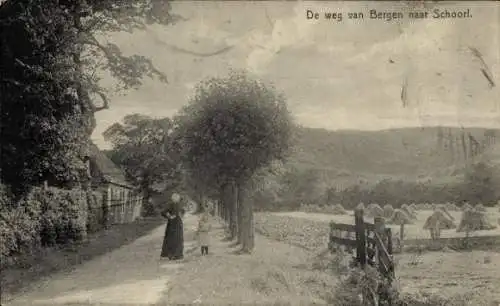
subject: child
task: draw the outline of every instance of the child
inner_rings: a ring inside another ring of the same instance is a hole
[[[201,248],[201,254],[204,255],[208,255],[209,237],[209,233],[211,229],[210,219],[209,216],[208,211],[205,211],[202,215],[199,221],[197,233],[198,238]]]

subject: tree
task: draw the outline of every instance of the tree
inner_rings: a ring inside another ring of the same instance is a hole
[[[464,186],[466,198],[467,201],[474,204],[479,203],[483,203],[487,205],[493,205],[496,201],[496,196],[495,192],[496,188],[496,185],[494,181],[494,177],[493,168],[487,165],[486,163],[481,162],[473,165],[465,174]]]
[[[94,112],[108,107],[106,95],[98,83],[99,79],[94,72],[99,69],[107,69],[124,87],[139,86],[141,77],[157,75],[165,82],[165,77],[144,57],[136,56],[124,57],[116,46],[111,44],[101,45],[94,35],[104,32],[127,30],[143,27],[148,22],[168,23],[172,20],[167,2],[149,1],[107,1],[7,0],[0,5],[0,43],[2,93],[1,97],[2,113],[1,123],[2,141],[2,181],[11,185],[16,194],[21,194],[31,185],[36,185],[44,181],[63,186],[70,186],[79,181],[79,174],[83,166],[81,158],[85,153],[85,146],[95,126]],[[102,106],[96,106],[93,94],[104,100]]]
[[[172,190],[178,188],[181,183],[181,170],[178,166],[178,162],[179,154],[174,132],[174,122],[169,118],[165,118],[155,119],[147,116],[136,114],[124,116],[123,123],[116,123],[108,128],[103,134],[105,138],[113,144],[113,148],[110,153],[111,159],[125,170],[127,178],[134,184],[138,186],[143,193],[144,197],[146,210],[154,209],[147,204],[153,189],[153,185],[158,184],[162,185],[165,189]]]
[[[247,201],[248,183],[256,171],[270,165],[273,160],[281,160],[285,158],[290,144],[292,121],[286,105],[285,98],[273,88],[253,79],[243,71],[234,71],[224,78],[211,78],[199,84],[192,99],[180,114],[183,137],[183,165],[192,175],[192,179],[209,188],[221,189],[223,203],[230,211],[230,223],[232,238],[236,238],[238,231],[236,226],[238,207],[241,212],[241,225],[239,232],[242,241],[242,251],[250,253],[253,248],[253,215],[251,201]]]
[[[291,168],[282,175],[282,193],[285,200],[289,202],[295,202],[296,207],[299,207],[301,203],[316,201],[320,199],[318,192],[318,188],[319,176],[317,170],[313,169],[300,170],[295,168]]]
[[[80,158],[83,143],[87,140],[85,132],[89,127],[84,115],[84,111],[71,89],[77,81],[77,76],[72,66],[68,64],[71,60],[74,50],[61,43],[61,37],[70,46],[78,40],[70,25],[72,21],[66,13],[53,1],[45,1],[33,15],[26,1],[8,1],[0,6],[0,76],[2,92],[0,99],[2,110],[0,125],[2,137],[1,147],[2,155],[2,181],[12,186],[12,191],[18,196],[24,193],[29,185],[37,185],[44,181],[48,181],[54,185],[69,186],[78,181],[79,171],[84,166]]]

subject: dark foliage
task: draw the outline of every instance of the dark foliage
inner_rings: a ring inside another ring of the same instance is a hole
[[[2,162],[2,181],[10,185],[15,194],[23,193],[29,186],[38,185],[47,180],[54,185],[67,186],[78,180],[79,170],[82,166],[79,156],[89,123],[85,108],[75,94],[78,75],[71,63],[75,48],[67,47],[76,45],[77,36],[71,25],[74,21],[71,15],[58,5],[57,1],[33,1],[6,2],[0,9],[0,64],[2,91],[0,98],[2,113],[0,122]]]
[[[212,78],[199,85],[193,98],[188,106],[184,108],[180,117],[183,145],[183,163],[189,173],[193,173],[201,188],[216,188],[229,180],[245,182],[259,169],[268,166],[274,160],[285,159],[290,143],[292,122],[283,96],[279,94],[272,88],[250,78],[246,73],[238,72],[233,72],[228,78]]]

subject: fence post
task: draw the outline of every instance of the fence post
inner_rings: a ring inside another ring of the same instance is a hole
[[[361,267],[364,268],[367,260],[366,255],[366,232],[364,223],[363,212],[362,208],[355,211],[355,225],[356,233],[357,251],[356,258]]]
[[[392,232],[391,228],[386,228],[385,230],[387,237],[387,250],[389,254],[391,257],[391,261],[390,272],[392,279],[389,280],[391,280],[395,278],[395,269],[393,259],[393,251],[392,236]]]
[[[389,254],[392,255],[393,253],[392,235],[392,231],[391,228],[386,228],[385,230],[387,238],[387,249]]]
[[[103,196],[104,198],[102,204],[103,202],[103,214],[104,228],[107,229],[110,227],[111,219],[111,195],[111,190],[109,186],[103,192]]]
[[[383,244],[385,245],[386,243],[385,230],[385,222],[384,218],[380,217],[375,217],[374,220],[375,232],[378,236]],[[376,247],[376,259],[380,269],[383,265],[381,262],[382,260],[380,255],[380,251],[378,247]]]
[[[332,240],[332,237],[334,233],[334,226],[335,224],[332,220],[329,225],[330,225],[330,229],[328,239],[328,248],[330,252],[330,253],[334,253],[336,250],[335,251],[335,246]]]

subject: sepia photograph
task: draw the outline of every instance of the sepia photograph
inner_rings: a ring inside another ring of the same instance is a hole
[[[404,306],[500,306],[500,27],[500,1],[302,1],[82,0],[0,0],[0,306],[47,305],[263,305]]]

